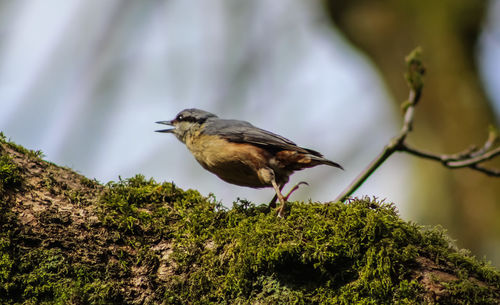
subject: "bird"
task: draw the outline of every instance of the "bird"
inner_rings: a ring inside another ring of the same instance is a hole
[[[291,174],[296,171],[323,164],[342,169],[342,165],[324,158],[322,154],[314,150],[298,146],[293,142],[284,137],[257,127],[246,121],[219,118],[216,114],[195,108],[191,108],[180,111],[173,120],[163,121],[157,121],[156,123],[170,126],[174,128],[155,130],[160,133],[173,133],[178,140],[185,144],[194,157],[202,167],[230,184],[254,188],[263,188],[270,187],[274,188],[275,194],[269,205],[272,208],[276,207],[275,202],[279,199],[280,205],[276,210],[278,216],[284,217],[288,196],[302,184],[308,184],[303,181],[294,186],[286,196],[281,193]]]

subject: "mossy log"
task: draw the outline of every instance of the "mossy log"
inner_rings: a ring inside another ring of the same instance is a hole
[[[258,206],[240,200],[230,209],[224,207],[213,197],[204,197],[194,190],[183,191],[170,183],[157,183],[140,175],[132,178],[102,185],[71,170],[42,160],[39,153],[31,151],[8,141],[0,134],[0,304],[423,304],[500,304],[500,272],[451,245],[443,231],[435,228],[426,228],[401,220],[393,205],[366,198],[352,200],[349,204],[292,202],[286,218],[279,218],[265,205]]]

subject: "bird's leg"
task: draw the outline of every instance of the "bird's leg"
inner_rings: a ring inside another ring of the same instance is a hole
[[[274,189],[275,189],[276,195],[281,204],[277,211],[279,217],[284,217],[284,214],[286,206],[286,202],[281,192],[281,188],[277,184],[274,178],[274,176],[271,182]]]
[[[269,203],[269,207],[272,208],[276,208],[276,202],[278,198],[277,194],[275,194],[272,199]],[[284,184],[280,185],[279,188],[280,192],[281,192],[284,186]]]
[[[306,185],[310,185],[307,182],[303,181],[302,181],[298,183],[294,186],[290,190],[286,195],[287,196],[284,196],[285,201],[288,201],[289,196],[295,191],[299,188],[299,186],[303,184]]]

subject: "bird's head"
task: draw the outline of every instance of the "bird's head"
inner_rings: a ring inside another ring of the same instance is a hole
[[[207,120],[213,118],[218,118],[215,114],[202,110],[193,108],[194,109],[186,109],[181,111],[173,120],[167,121],[158,121],[155,123],[167,125],[174,127],[169,129],[156,130],[156,132],[169,133],[173,133],[181,142],[186,143],[186,137],[193,134],[201,128],[203,123]]]

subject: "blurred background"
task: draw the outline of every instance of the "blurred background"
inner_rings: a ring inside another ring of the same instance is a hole
[[[196,107],[215,113],[224,118],[242,119],[291,139],[299,145],[317,150],[345,167],[345,171],[320,167],[296,173],[287,189],[300,180],[310,182],[292,195],[292,200],[328,201],[333,199],[380,151],[401,126],[400,103],[407,98],[408,89],[403,78],[405,57],[415,46],[422,45],[427,69],[423,98],[417,109],[414,130],[407,141],[420,148],[438,153],[456,153],[472,144],[483,145],[489,124],[498,126],[500,115],[500,0],[482,1],[453,0],[433,1],[402,0],[398,1],[206,0],[105,1],[91,0],[0,0],[0,129],[13,141],[31,149],[42,150],[47,160],[70,167],[90,178],[105,182],[141,173],[158,181],[174,181],[179,187],[197,189],[204,195],[211,193],[228,208],[238,197],[266,204],[274,194],[272,189],[255,190],[227,184],[201,168],[183,145],[170,135],[155,133],[155,121],[171,119],[182,109]],[[500,267],[500,180],[468,169],[450,170],[435,162],[399,154],[391,157],[356,193],[393,201],[404,218],[424,225],[442,225],[459,247],[466,247]],[[500,166],[498,159],[489,166]]]

